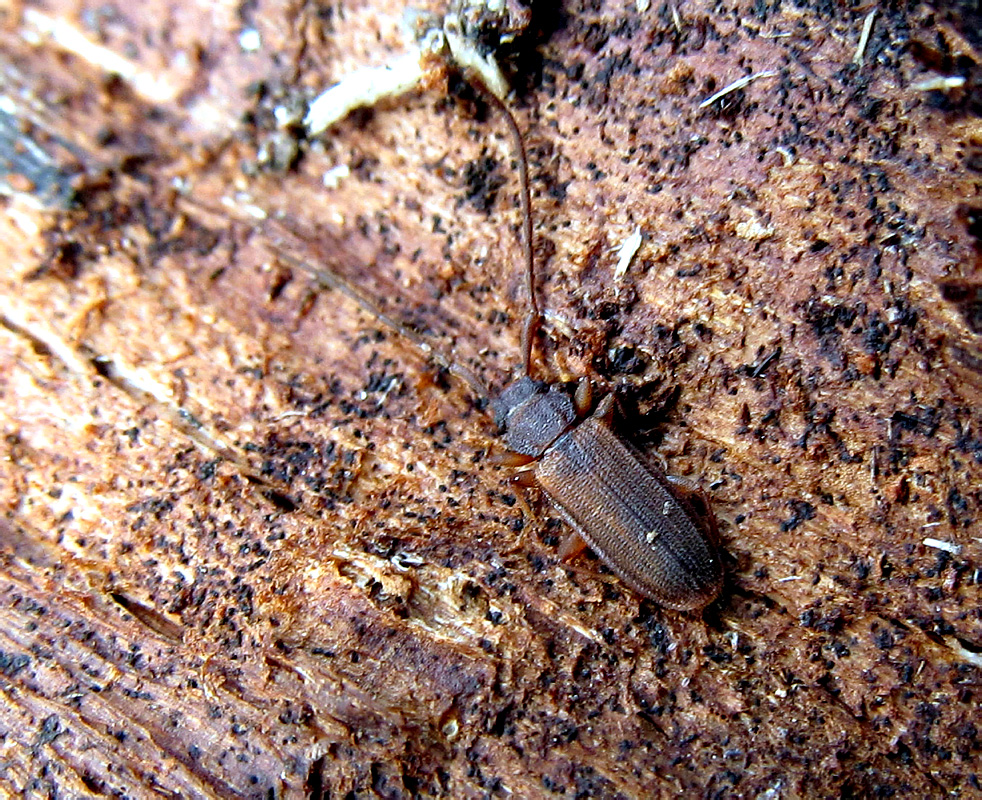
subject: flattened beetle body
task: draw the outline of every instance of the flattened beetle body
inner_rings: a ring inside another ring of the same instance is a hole
[[[525,377],[507,387],[494,402],[497,423],[504,428],[504,440],[512,450],[536,458],[531,473],[572,527],[614,573],[637,592],[665,606],[681,610],[702,608],[718,596],[724,575],[714,532],[686,501],[675,494],[666,479],[612,431],[609,421],[613,407],[613,395],[605,396],[592,416],[577,422],[573,401],[567,394]]]

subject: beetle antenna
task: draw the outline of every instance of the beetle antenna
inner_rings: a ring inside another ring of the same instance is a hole
[[[524,371],[527,376],[531,376],[531,360],[534,338],[541,319],[541,314],[536,297],[533,244],[532,239],[533,233],[527,152],[522,135],[514,116],[505,103],[492,92],[482,85],[490,102],[502,112],[508,126],[518,157],[520,188],[520,198],[523,218],[522,227],[522,242],[525,267],[525,290],[528,302],[528,311],[525,318],[522,331],[521,344]]]
[[[248,227],[261,236],[263,246],[287,264],[305,272],[324,287],[340,292],[351,300],[371,316],[412,343],[429,358],[466,384],[482,403],[487,404],[491,394],[487,384],[474,372],[461,364],[434,344],[428,337],[384,311],[376,302],[330,266],[315,266],[290,253],[282,237],[297,239],[302,238],[282,222],[268,220],[260,226],[247,222]],[[182,201],[191,206],[228,219],[227,213],[204,202],[185,197]],[[274,227],[279,233],[275,236],[269,227]]]
[[[310,274],[323,286],[340,292],[353,301],[364,311],[412,343],[429,358],[465,383],[482,402],[486,403],[490,397],[490,392],[486,384],[473,372],[435,346],[428,337],[384,311],[370,298],[337,272],[330,268],[314,266],[284,250],[282,246],[267,239],[263,244],[278,257],[287,263]]]

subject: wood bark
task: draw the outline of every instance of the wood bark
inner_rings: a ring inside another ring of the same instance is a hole
[[[537,492],[516,487],[496,460],[495,428],[472,395],[410,343],[273,251],[337,272],[497,388],[516,373],[523,306],[514,156],[500,117],[451,70],[434,69],[429,85],[305,139],[299,121],[310,98],[358,66],[383,64],[406,48],[398,2],[241,3],[51,0],[4,6],[2,13],[0,380],[0,693],[0,792],[25,796],[344,797],[974,796],[980,789],[982,665],[982,123],[980,15],[965,6],[808,2],[542,3],[502,57],[530,155],[539,299],[547,315],[536,346],[538,376],[563,381],[586,375],[624,399],[627,430],[712,497],[727,557],[723,596],[701,614],[666,611],[630,592],[593,557],[559,560],[565,524]],[[617,275],[618,245],[640,228],[643,243],[623,275]],[[704,100],[747,75],[755,79],[703,107]]]

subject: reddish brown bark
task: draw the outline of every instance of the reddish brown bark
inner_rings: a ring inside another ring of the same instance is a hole
[[[543,378],[592,377],[642,411],[660,409],[651,448],[711,494],[728,556],[724,595],[702,615],[665,611],[639,598],[587,556],[563,564],[556,549],[565,528],[537,493],[514,488],[492,458],[494,428],[463,387],[435,372],[416,349],[270,251],[269,241],[344,275],[498,387],[518,367],[521,300],[514,169],[504,126],[456,77],[345,121],[312,143],[275,124],[274,107],[296,108],[356,65],[383,62],[402,47],[397,4],[51,2],[3,12],[5,218],[0,223],[0,419],[3,429],[0,595],[0,784],[5,792],[70,796],[552,796],[935,796],[978,792],[982,442],[979,274],[982,175],[978,19],[923,7],[878,10],[860,66],[853,61],[867,7],[817,3],[677,4],[582,3],[539,16],[505,61],[531,157],[540,300],[548,315],[537,348]],[[645,240],[625,276],[615,279],[616,245],[640,226]],[[703,109],[699,104],[735,79],[765,75]],[[914,86],[942,74],[967,80],[944,93]],[[321,177],[339,164],[351,170],[333,189]],[[240,34],[255,29],[261,46],[244,51]]]

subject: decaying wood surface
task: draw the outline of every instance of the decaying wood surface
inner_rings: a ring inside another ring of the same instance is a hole
[[[3,440],[0,601],[0,792],[33,796],[339,797],[970,796],[980,792],[982,665],[982,403],[982,71],[977,13],[842,2],[586,2],[538,12],[503,57],[530,152],[544,328],[538,344],[543,377],[592,376],[646,418],[653,450],[712,495],[728,556],[723,597],[701,615],[665,611],[637,597],[588,556],[563,564],[556,553],[566,529],[542,497],[515,488],[494,461],[494,428],[463,387],[439,374],[416,349],[270,251],[268,242],[346,276],[499,387],[517,367],[521,297],[513,157],[501,120],[453,73],[305,142],[298,123],[308,100],[356,66],[383,64],[404,49],[399,2],[242,3],[46,0],[3,8],[1,142],[6,213],[1,221],[0,390]],[[640,227],[644,241],[623,277],[616,276],[617,246]],[[748,74],[756,79],[701,108],[711,95]]]

